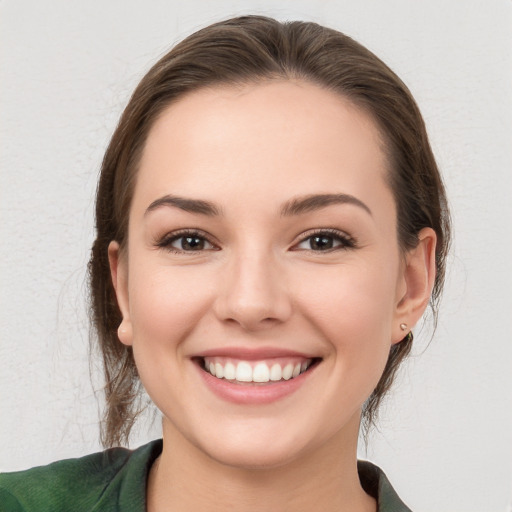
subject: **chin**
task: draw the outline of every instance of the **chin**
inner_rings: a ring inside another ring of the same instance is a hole
[[[283,447],[271,446],[267,444],[260,446],[249,446],[251,447],[231,446],[225,447],[221,450],[217,449],[210,451],[207,455],[218,463],[230,467],[237,469],[250,470],[263,470],[279,468],[291,464],[301,457],[301,453]]]
[[[304,424],[299,424],[300,429],[289,428],[292,420],[285,423],[272,421],[245,421],[225,428],[211,429],[207,432],[198,433],[196,439],[189,439],[197,448],[211,460],[232,468],[251,470],[258,470],[273,469],[288,466],[309,458],[322,451],[322,447],[331,446],[330,441],[337,437],[335,433],[331,431],[331,436],[327,430],[320,432],[313,428],[307,429]]]

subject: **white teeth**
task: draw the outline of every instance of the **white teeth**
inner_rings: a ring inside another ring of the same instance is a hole
[[[219,363],[216,363],[215,366],[215,373],[216,377],[221,378],[224,376],[224,370],[223,366]]]
[[[290,380],[288,379],[292,378],[293,370],[294,366],[290,363],[291,364],[287,364],[283,369],[282,374],[282,378],[285,380]]]
[[[282,379],[282,369],[280,365],[276,363],[271,367],[270,374],[270,380],[273,381],[278,381]]]
[[[242,382],[250,382],[254,379],[252,379],[253,375],[252,368],[250,364],[246,362],[239,362],[236,369],[236,380]]]
[[[225,365],[224,370],[224,378],[230,380],[235,380],[236,376],[236,370],[234,364],[230,362],[229,362]]]
[[[265,363],[258,363],[253,370],[252,380],[255,382],[268,382],[270,378],[270,371],[268,367]]]
[[[306,371],[312,363],[311,359],[300,362],[290,362],[284,365],[276,362],[270,366],[264,361],[255,362],[241,361],[237,363],[225,360],[225,358],[208,358],[204,359],[204,368],[212,375],[216,378],[247,383],[253,382],[258,383],[267,383],[270,381],[275,382],[295,378]]]

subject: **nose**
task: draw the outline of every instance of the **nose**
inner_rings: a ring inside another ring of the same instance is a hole
[[[214,306],[215,315],[222,321],[237,324],[247,331],[259,331],[282,323],[290,318],[292,311],[292,303],[281,268],[269,257],[251,255],[238,258],[230,264],[222,280]]]

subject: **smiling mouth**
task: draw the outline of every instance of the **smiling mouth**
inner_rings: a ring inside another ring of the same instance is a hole
[[[319,362],[321,358],[282,358],[265,361],[253,361],[239,360],[223,357],[203,357],[198,360],[202,369],[214,377],[231,382],[235,384],[270,384],[292,380],[305,373]]]

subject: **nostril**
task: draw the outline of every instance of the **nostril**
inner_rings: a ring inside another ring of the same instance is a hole
[[[292,312],[292,308],[289,295],[281,285],[279,279],[272,277],[272,271],[263,271],[261,261],[256,267],[250,263],[246,264],[242,270],[234,271],[218,291],[213,308],[215,314],[219,320],[231,323],[235,322],[248,331],[254,331],[264,328],[268,328],[288,320]]]

